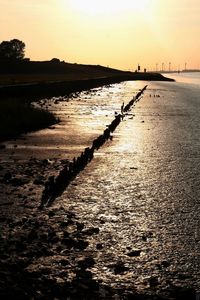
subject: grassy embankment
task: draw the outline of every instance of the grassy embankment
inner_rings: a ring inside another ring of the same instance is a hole
[[[159,74],[125,72],[118,70],[99,66],[72,64],[61,62],[53,62],[20,62],[1,64],[0,73],[0,141],[12,138],[20,134],[44,128],[56,123],[58,120],[49,112],[42,110],[36,109],[31,105],[31,101],[46,97],[67,95],[74,91],[78,91],[116,82],[127,80],[166,80]]]
[[[118,70],[100,66],[90,65],[84,65],[59,62],[43,61],[39,62],[35,61],[25,62],[14,62],[7,63],[2,65],[0,61],[0,85],[8,85],[30,83],[46,83],[68,81],[79,80],[83,80],[113,76],[124,74],[125,72]]]
[[[93,66],[87,66],[75,64],[44,62],[16,62],[14,63],[8,63],[1,65],[0,74],[0,86],[5,86],[6,90],[4,93],[4,88],[0,88],[0,142],[17,136],[20,134],[33,131],[44,128],[56,123],[58,121],[53,114],[45,110],[34,108],[31,104],[32,100],[47,96],[50,88],[50,95],[54,96],[54,89],[56,96],[63,87],[58,82],[69,82],[69,88],[65,89],[70,91],[70,82],[77,80],[86,81],[89,79],[100,78],[110,76],[116,73],[122,73],[119,71]],[[25,86],[25,91],[21,85],[22,84],[30,84],[30,86]],[[58,83],[57,87],[52,89],[52,84]],[[76,89],[76,84],[73,83],[72,90]],[[42,91],[44,87],[44,95]]]

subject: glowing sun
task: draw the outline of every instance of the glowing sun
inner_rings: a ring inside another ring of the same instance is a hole
[[[87,14],[92,15],[107,14],[105,15],[124,12],[132,10],[139,12],[144,12],[148,9],[148,5],[150,0],[71,0],[70,3],[71,7],[74,9]]]

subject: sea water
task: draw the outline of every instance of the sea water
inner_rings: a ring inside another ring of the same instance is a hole
[[[62,205],[71,210],[88,226],[98,227],[100,231],[98,235],[90,238],[90,245],[86,250],[93,255],[96,262],[92,275],[115,288],[129,287],[140,292],[152,287],[152,281],[156,290],[161,291],[173,286],[182,287],[193,287],[196,291],[200,290],[200,167],[200,74],[187,74],[170,74],[177,82],[129,82],[113,85],[108,91],[107,97],[100,91],[99,101],[95,101],[96,109],[96,123],[107,124],[104,108],[108,109],[107,116],[111,111],[119,109],[121,104],[131,99],[137,90],[149,84],[144,96],[126,116],[114,134],[113,139],[97,152],[94,159],[76,179],[75,184],[71,185],[54,205]],[[119,276],[115,274],[111,266],[117,264],[121,260],[128,270]],[[136,257],[130,257],[129,252],[140,249],[140,255]],[[104,245],[101,251],[96,250],[96,243]]]

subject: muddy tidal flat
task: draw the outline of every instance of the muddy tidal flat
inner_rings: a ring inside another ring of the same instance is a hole
[[[197,81],[188,80],[181,77],[175,82],[159,82],[131,81],[109,85],[77,93],[73,93],[66,97],[55,97],[48,99],[41,99],[33,104],[37,107],[46,108],[55,114],[62,122],[45,129],[0,144],[0,183],[1,195],[0,208],[1,212],[0,221],[1,230],[0,243],[1,266],[0,271],[0,299],[160,299],[199,299],[200,285],[200,223],[199,219],[200,173],[200,130],[199,99],[200,86]],[[69,174],[74,166],[86,151],[87,162],[69,179]],[[120,116],[120,122],[112,132],[110,124]],[[98,146],[96,140],[103,134],[107,134],[106,139]],[[137,95],[146,85],[147,87],[137,99]],[[128,111],[123,109],[133,100]],[[93,149],[92,156],[84,149]],[[48,200],[43,202],[45,190]]]

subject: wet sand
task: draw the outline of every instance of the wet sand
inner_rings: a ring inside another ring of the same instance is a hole
[[[66,166],[97,138],[112,121],[115,117],[115,112],[120,115],[120,105],[115,98],[124,95],[123,84],[88,91],[81,94],[76,94],[69,98],[55,98],[51,100],[43,100],[34,105],[46,106],[64,118],[62,123],[51,128],[5,143],[5,148],[0,150],[1,168],[0,172],[2,196],[1,206],[1,294],[3,299],[55,299],[195,299],[195,290],[187,282],[187,277],[182,279],[184,284],[174,284],[166,281],[160,289],[160,279],[154,268],[157,263],[157,269],[164,274],[171,267],[170,260],[157,260],[149,255],[150,259],[145,258],[145,243],[152,247],[156,242],[154,228],[149,229],[142,215],[131,225],[139,228],[132,231],[137,241],[137,245],[133,245],[126,242],[124,248],[118,249],[117,233],[113,236],[113,228],[120,228],[131,209],[130,206],[124,216],[120,216],[120,210],[127,208],[116,201],[118,207],[118,217],[111,211],[115,208],[111,205],[106,206],[101,213],[96,209],[95,198],[99,196],[103,201],[96,204],[103,207],[112,197],[112,192],[126,193],[117,177],[124,174],[119,172],[123,164],[123,154],[126,149],[117,148],[117,156],[113,156],[113,162],[106,159],[121,139],[120,128],[129,128],[134,120],[135,109],[130,111],[114,134],[112,139],[108,139],[102,149],[96,153],[93,162],[89,163],[85,170],[78,175],[61,197],[57,199],[48,207],[41,209],[40,204],[46,181],[51,176],[57,177],[59,173]],[[143,126],[148,130],[145,118],[138,109],[135,129]],[[139,86],[135,86],[123,99],[127,104],[138,92]],[[143,199],[144,195],[135,185],[138,202],[138,207],[142,214],[141,206],[145,205]],[[141,284],[139,259],[146,262],[146,275]],[[137,172],[139,165],[134,161],[128,167],[129,173]],[[138,283],[133,281],[131,273],[137,273]],[[127,143],[123,140],[120,147],[126,147]],[[125,227],[122,231],[121,240],[126,233]],[[101,171],[103,180],[99,179],[98,175]],[[93,106],[101,101],[101,107]],[[118,171],[116,167],[114,161],[118,161]],[[89,102],[92,98],[92,109]],[[140,226],[143,222],[143,233]],[[98,189],[94,184],[94,180],[98,185]],[[141,83],[141,89],[146,84]],[[84,191],[84,181],[87,187]],[[136,108],[141,105],[138,101]],[[180,273],[182,277],[187,275]],[[104,191],[104,201],[102,191]]]

